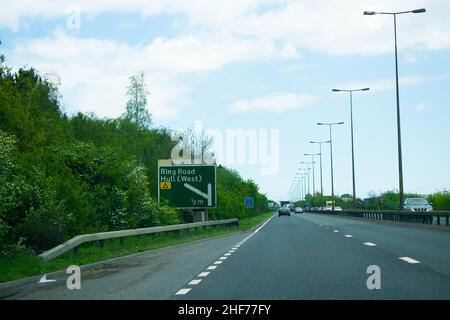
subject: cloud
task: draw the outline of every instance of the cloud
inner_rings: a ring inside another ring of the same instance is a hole
[[[331,54],[379,54],[393,51],[392,16],[362,16],[363,10],[392,11],[424,7],[429,11],[425,14],[413,15],[403,15],[398,19],[399,43],[400,49],[417,48],[431,50],[446,49],[450,48],[450,21],[447,13],[450,9],[450,2],[440,0],[398,0],[394,2],[390,0],[369,0],[365,1],[355,0],[338,1],[320,0],[221,0],[209,1],[187,0],[131,0],[127,1],[117,0],[81,0],[76,2],[82,16],[94,17],[106,13],[137,14],[143,17],[165,14],[183,22],[183,26],[187,33],[195,33],[209,37],[216,34],[228,34],[231,38],[242,39],[254,38],[259,41],[286,44],[284,53],[290,58],[300,48]],[[73,7],[73,0],[43,0],[39,1],[19,0],[9,4],[0,10],[0,27],[7,27],[17,31],[26,19],[41,19],[47,20],[69,16]]]
[[[395,90],[396,86],[395,82],[395,78],[391,78],[387,79],[374,80],[360,81],[355,81],[344,83],[339,87],[347,89],[361,88],[365,88],[369,87],[373,91],[384,91]],[[447,79],[450,75],[443,74],[438,76],[429,77],[417,75],[412,75],[404,76],[399,78],[399,85],[402,87],[409,87],[440,80]]]
[[[179,116],[180,110],[190,104],[187,95],[189,89],[177,80],[176,74],[169,72],[171,67],[164,63],[164,54],[168,54],[161,42],[156,46],[152,43],[145,47],[132,47],[124,43],[110,40],[102,40],[91,38],[77,38],[59,31],[46,38],[21,40],[7,53],[8,63],[17,68],[30,65],[43,74],[49,72],[57,74],[61,82],[60,90],[62,94],[65,108],[68,113],[93,111],[100,116],[117,117],[123,113],[126,102],[126,89],[130,76],[141,70],[145,73],[146,82],[150,92],[149,103],[149,108],[155,119],[164,120],[174,119]],[[191,65],[186,65],[183,69],[189,69]]]
[[[310,95],[303,94],[287,93],[281,94],[274,94],[266,96],[260,97],[255,98],[250,100],[240,100],[232,104],[228,109],[231,112],[241,112],[260,111],[277,112],[281,112],[298,109],[310,105],[316,101],[316,98]]]
[[[426,108],[426,104],[423,102],[419,103],[416,107],[416,110],[417,112],[421,112],[425,110]]]

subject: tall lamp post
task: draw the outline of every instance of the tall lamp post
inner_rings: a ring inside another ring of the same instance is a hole
[[[335,208],[335,204],[334,187],[334,181],[333,162],[333,151],[332,132],[332,127],[338,125],[342,125],[345,123],[343,122],[340,122],[336,123],[317,123],[317,125],[322,126],[329,126],[329,138],[330,144],[331,172],[331,179],[332,199],[332,209],[334,212]]]
[[[319,148],[320,162],[320,175],[321,193],[322,198],[323,196],[323,183],[322,166],[322,144],[326,143],[330,143],[330,141],[320,141],[318,142],[312,141],[309,143],[314,144],[319,144]]]
[[[311,162],[308,163],[312,164],[313,178],[313,196],[314,196],[316,192],[315,183],[315,163],[316,165],[315,159],[314,157],[319,155],[321,155],[317,153],[315,154],[303,154],[306,156],[310,156],[311,158]]]
[[[350,106],[351,134],[351,138],[352,160],[352,176],[353,198],[353,208],[355,211],[356,207],[356,196],[355,175],[355,170],[354,149],[354,145],[353,114],[353,104],[352,100],[353,96],[353,92],[364,91],[368,91],[371,89],[369,88],[365,88],[361,89],[354,89],[350,90],[344,89],[334,89],[331,91],[336,92],[348,92],[350,97]]]
[[[398,145],[399,179],[400,208],[401,211],[403,209],[404,201],[403,171],[402,156],[401,133],[400,105],[399,88],[398,58],[397,35],[397,15],[412,13],[416,14],[421,13],[425,13],[426,9],[423,8],[414,10],[398,12],[383,12],[365,11],[363,15],[375,15],[379,14],[384,15],[392,15],[394,19],[394,29],[395,51],[395,56],[396,78],[396,91],[397,113],[397,123]]]

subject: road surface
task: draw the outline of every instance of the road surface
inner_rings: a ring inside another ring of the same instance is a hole
[[[275,216],[256,231],[207,240],[149,252],[111,269],[100,272],[96,275],[82,278],[82,290],[69,290],[63,286],[43,288],[18,298],[23,299],[222,299],[229,300],[254,299],[450,299],[450,231],[427,227],[352,219],[327,215],[301,214],[281,217]],[[381,289],[368,290],[367,281],[371,274],[366,273],[370,265],[379,267]]]

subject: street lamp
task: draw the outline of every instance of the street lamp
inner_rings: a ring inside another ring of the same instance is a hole
[[[319,141],[321,142],[310,141],[311,144],[319,144],[319,148],[320,162],[320,175],[321,191],[321,195],[323,198],[323,183],[322,166],[322,144],[326,143],[330,143],[330,141]]]
[[[332,89],[333,92],[348,92],[350,97],[350,106],[351,128],[351,138],[352,160],[352,175],[353,197],[353,208],[355,211],[356,207],[356,196],[355,175],[355,171],[354,150],[354,144],[353,123],[353,104],[352,100],[353,96],[353,92],[364,91],[368,91],[371,89],[369,88],[364,88],[362,89],[354,89],[350,90],[344,89]]]
[[[320,154],[303,154],[306,156],[311,156],[311,162],[308,163],[312,164],[313,180],[313,195],[314,197],[316,192],[315,183],[315,161],[314,156],[318,156]]]
[[[330,148],[331,168],[331,179],[332,199],[332,209],[334,212],[335,206],[334,187],[334,182],[333,163],[333,154],[332,131],[332,126],[338,125],[342,125],[345,123],[343,122],[339,122],[337,123],[317,123],[317,125],[322,126],[329,126],[329,134]]]
[[[386,15],[392,15],[394,18],[394,28],[395,50],[395,55],[396,77],[396,90],[397,112],[397,122],[398,144],[398,150],[399,172],[399,183],[400,205],[400,210],[403,210],[404,198],[403,175],[402,153],[401,136],[400,106],[399,87],[398,57],[397,38],[397,15],[409,13],[413,13],[416,14],[421,13],[425,13],[427,9],[421,8],[423,9],[418,9],[409,11],[397,12],[383,12],[365,11],[363,15],[375,15],[379,14]]]
[[[309,172],[310,170],[309,165],[306,169],[304,168],[299,168],[299,170],[302,170],[304,174],[305,178],[305,199],[307,194],[310,194],[310,177]],[[307,183],[307,193],[306,190],[306,181]],[[306,179],[307,177],[307,181]]]

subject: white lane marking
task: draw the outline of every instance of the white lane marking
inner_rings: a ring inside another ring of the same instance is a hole
[[[364,245],[372,247],[375,247],[376,245],[376,244],[369,242],[365,242]]]
[[[224,256],[222,257],[220,257],[219,260],[225,260],[228,258]]]
[[[232,250],[229,251],[231,252],[232,251],[235,252],[238,248],[237,247],[233,247]]]
[[[206,277],[211,273],[209,272],[203,272],[199,274],[198,277]]]
[[[353,236],[351,235],[345,235],[346,238],[353,238]]]
[[[221,264],[224,262],[220,260],[216,261],[213,263],[217,265],[217,264]]]
[[[231,256],[231,253],[227,252],[229,253],[225,253],[224,256]]]
[[[335,230],[332,232],[337,233],[339,232],[339,230]]]
[[[218,267],[216,266],[212,265],[214,266],[210,266],[206,269],[209,270],[214,270]]]
[[[263,225],[253,232],[253,234],[257,233],[258,232],[271,220],[274,216],[273,216],[267,220]]]
[[[409,257],[399,257],[399,259],[411,264],[419,264],[420,262],[420,261],[413,259]]]
[[[175,295],[184,295],[188,293],[191,289],[192,288],[184,288],[182,289],[180,289],[177,293],[176,291]]]
[[[45,273],[41,278],[38,283],[47,283],[54,282],[57,280],[51,279],[47,279],[47,275]]]
[[[196,285],[198,284],[203,280],[199,279],[192,279],[194,280],[190,281],[188,285]]]

